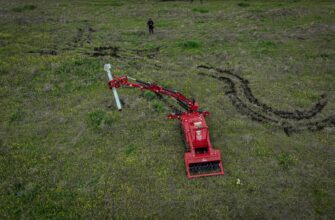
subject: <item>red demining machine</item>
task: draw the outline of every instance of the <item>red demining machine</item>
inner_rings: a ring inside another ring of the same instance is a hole
[[[199,111],[199,107],[197,102],[186,97],[177,91],[168,89],[153,83],[149,83],[134,79],[126,75],[121,77],[115,76],[113,77],[110,70],[112,65],[106,63],[104,68],[109,78],[108,86],[113,91],[118,109],[121,110],[121,105],[116,88],[123,86],[135,88],[139,88],[141,90],[148,90],[160,96],[165,95],[174,98],[177,102],[184,110],[176,113],[170,113],[168,116],[169,119],[180,119],[187,146],[187,149],[184,156],[187,174],[188,178],[193,178],[205,176],[223,175],[224,173],[221,157],[221,154],[219,150],[213,149],[212,145],[210,141],[208,127],[204,118],[209,115],[209,111]],[[130,83],[129,80],[135,81]]]

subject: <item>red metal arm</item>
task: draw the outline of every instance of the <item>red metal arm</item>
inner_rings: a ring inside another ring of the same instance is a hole
[[[138,83],[132,83],[128,81],[129,76],[121,76],[123,77],[114,76],[114,79],[109,81],[108,83],[110,88],[114,88],[112,87],[118,88],[124,85],[127,86],[141,89],[142,90],[148,90],[157,93],[172,97],[173,98],[177,100],[181,106],[185,108],[188,112],[197,112],[199,107],[197,102],[189,99],[180,93],[179,92],[170,90],[156,84],[143,82],[133,79]],[[176,118],[172,115],[169,115],[169,118]],[[205,116],[206,115],[210,114],[208,112],[204,112]]]
[[[176,99],[181,106],[187,111],[176,114],[169,114],[167,118],[174,119],[179,119],[181,123],[188,148],[184,155],[186,170],[188,178],[194,178],[204,176],[224,175],[221,157],[221,152],[213,148],[209,136],[208,127],[204,118],[210,113],[206,111],[202,112],[198,110],[198,103],[195,101],[187,98],[179,92],[170,90],[156,84],[143,82],[126,76],[119,77],[114,75],[114,79],[108,82],[110,88],[118,88],[122,86],[127,86],[141,89],[142,90],[148,90],[158,94],[162,94]],[[128,79],[136,80],[136,83],[129,82]]]

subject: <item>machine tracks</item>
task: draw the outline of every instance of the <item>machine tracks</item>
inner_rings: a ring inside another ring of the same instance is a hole
[[[270,123],[281,127],[287,135],[296,132],[304,130],[315,131],[321,130],[327,127],[335,127],[335,114],[331,114],[330,116],[326,117],[319,116],[319,115],[327,104],[328,101],[326,95],[321,95],[318,101],[308,109],[302,110],[287,111],[287,110],[276,109],[262,102],[254,96],[247,80],[230,70],[226,70],[204,65],[199,65],[197,69],[212,70],[216,74],[203,72],[197,73],[201,76],[209,77],[225,83],[228,87],[226,94],[237,111],[244,115],[246,115],[254,121]]]

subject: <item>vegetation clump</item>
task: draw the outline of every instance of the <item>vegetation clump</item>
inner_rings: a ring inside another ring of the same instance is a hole
[[[12,9],[14,12],[20,12],[29,11],[33,10],[37,8],[37,6],[33,5],[25,5],[21,6],[15,7]]]
[[[278,158],[279,165],[285,170],[289,169],[293,164],[294,166],[294,163],[296,159],[291,155],[287,153],[283,153],[279,155]]]
[[[195,12],[203,13],[207,13],[210,11],[208,9],[202,8],[193,8],[194,13]]]
[[[119,118],[118,112],[107,112],[101,109],[98,109],[93,111],[88,114],[88,124],[93,128],[100,128],[104,126],[111,127]]]
[[[237,4],[238,6],[243,7],[249,7],[250,5],[250,4],[245,2],[241,2]]]
[[[179,42],[179,46],[185,49],[196,49],[200,48],[201,44],[199,41],[193,40],[187,40],[189,41],[184,41],[180,43]]]

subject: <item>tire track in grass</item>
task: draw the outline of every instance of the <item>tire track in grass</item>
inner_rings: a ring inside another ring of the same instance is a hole
[[[248,84],[249,84],[248,80],[234,73],[230,70],[224,70],[217,68],[204,65],[200,65],[196,68],[209,70],[213,70],[221,75],[216,75],[200,72],[199,75],[209,77],[225,83],[229,86],[230,91],[226,92],[231,102],[239,113],[246,115],[254,121],[271,123],[281,127],[287,135],[296,132],[304,130],[315,131],[321,130],[327,127],[331,127],[335,126],[335,113],[323,119],[313,120],[320,113],[328,103],[326,95],[321,95],[318,102],[317,102],[310,108],[302,111],[298,110],[293,111],[279,110],[265,104],[258,100],[253,94]],[[242,100],[244,96],[246,101]]]
[[[90,52],[89,52],[85,54],[88,55],[92,57],[101,57],[108,56],[116,58],[128,59],[132,57],[145,57],[150,59],[154,59],[159,53],[161,47],[157,47],[149,49],[124,49],[117,46],[99,46],[101,47],[96,47]]]
[[[229,78],[221,76],[216,76],[204,73],[199,73],[199,75],[207,76],[226,83],[227,84],[228,84],[230,90],[225,93],[229,98],[236,109],[241,113],[246,115],[252,119],[256,121],[263,122],[267,122],[278,123],[280,122],[276,120],[260,114],[257,112],[249,108],[239,97],[237,93],[235,83]]]

